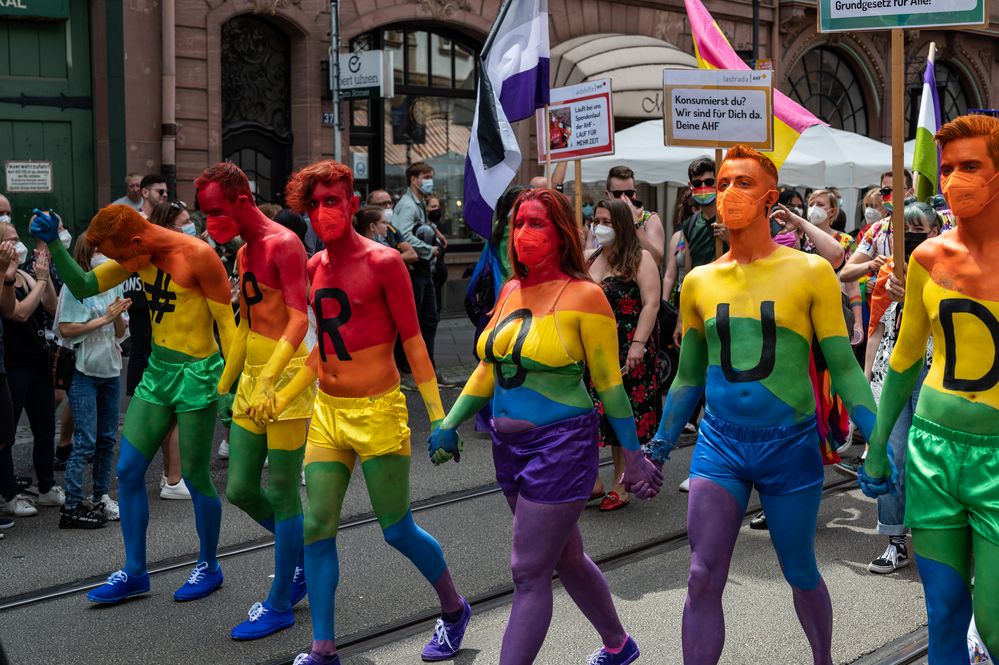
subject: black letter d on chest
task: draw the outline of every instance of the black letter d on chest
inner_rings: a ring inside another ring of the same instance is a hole
[[[734,368],[732,363],[730,311],[730,305],[726,303],[718,304],[716,312],[716,325],[721,347],[720,352],[721,367],[725,377],[730,382],[735,383],[757,381],[767,378],[773,371],[775,364],[776,336],[776,326],[774,308],[774,301],[763,301],[760,306],[760,315],[762,346],[760,354],[760,359],[756,366],[746,370],[738,370]]]

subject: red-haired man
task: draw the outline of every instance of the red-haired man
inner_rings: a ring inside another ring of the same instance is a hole
[[[178,428],[183,478],[192,496],[200,545],[199,559],[189,579],[173,594],[177,602],[205,597],[221,586],[223,578],[216,556],[221,519],[221,504],[210,474],[210,461],[216,417],[217,385],[224,364],[214,337],[213,324],[217,324],[223,348],[228,348],[235,329],[226,270],[210,246],[196,238],[151,224],[130,206],[112,205],[101,209],[91,222],[85,240],[110,259],[90,272],[83,271],[59,240],[57,219],[37,211],[31,223],[31,234],[47,243],[65,285],[77,299],[93,296],[126,281],[135,271],[141,276],[149,304],[152,330],[152,351],[140,385],[136,389],[126,412],[117,467],[121,523],[126,555],[125,567],[111,575],[106,583],[87,594],[91,602],[112,604],[151,589],[146,566],[146,530],[148,523],[148,507],[144,477],[150,461],[176,420]]]
[[[306,446],[305,461],[308,506],[305,516],[305,559],[314,637],[311,653],[302,659],[305,665],[339,663],[334,640],[334,594],[339,574],[335,539],[342,503],[355,462],[359,457],[371,501],[387,542],[408,557],[435,589],[441,602],[442,615],[421,657],[429,661],[450,659],[458,650],[472,612],[469,605],[457,592],[438,542],[415,524],[410,511],[409,474],[411,451],[405,399],[399,389],[400,377],[392,354],[398,334],[433,426],[440,422],[444,415],[435,375],[420,330],[408,273],[398,252],[360,236],[350,223],[359,206],[350,169],[336,162],[323,160],[299,171],[287,185],[287,201],[296,212],[307,213],[326,248],[310,259],[307,267],[319,341],[301,372],[270,401],[262,400],[252,406],[258,418],[273,417],[293,403],[297,393],[320,381]]]
[[[315,393],[314,387],[302,392],[275,422],[254,422],[249,413],[251,403],[273,399],[276,390],[289,382],[308,356],[303,340],[308,329],[306,262],[305,246],[293,232],[271,220],[257,208],[246,175],[234,163],[224,162],[205,170],[195,182],[200,209],[205,212],[208,233],[221,245],[239,235],[246,243],[237,251],[240,323],[232,345],[226,351],[226,364],[218,387],[219,395],[227,394],[238,376],[239,381],[234,403],[230,442],[227,498],[275,536],[275,574],[268,598],[251,606],[248,618],[231,631],[235,639],[257,639],[294,625],[292,606],[305,596],[302,532],[303,519],[299,485],[307,431]],[[269,461],[267,491],[260,486],[264,461]]]

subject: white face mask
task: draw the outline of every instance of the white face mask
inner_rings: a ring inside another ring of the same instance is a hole
[[[602,224],[596,224],[593,229],[593,233],[599,245],[604,247],[613,244],[616,236],[614,229],[612,227]]]
[[[868,224],[872,224],[878,222],[882,217],[880,211],[875,208],[871,207],[867,207],[865,210],[865,219]]]
[[[393,209],[389,208],[383,210],[383,218],[386,223],[390,222],[393,213]]]
[[[820,224],[826,220],[828,216],[827,211],[823,208],[813,205],[808,208],[808,220],[813,224]]]
[[[192,222],[188,222],[190,223],[185,224],[181,227],[181,231],[186,234],[190,236],[196,236],[196,225]]]
[[[72,241],[72,236],[68,230],[64,229],[59,232],[59,237],[61,242],[67,250],[70,246]]]
[[[420,190],[425,194],[429,194],[433,191],[434,183],[432,178],[427,178],[422,180],[420,184]]]
[[[107,262],[109,258],[99,253],[95,253],[91,259],[91,268],[93,269]]]
[[[802,208],[795,206],[796,207],[791,207],[789,208],[794,214],[798,216],[802,216],[803,212]]]
[[[19,240],[15,246],[15,250],[17,254],[18,258],[18,265],[24,264],[26,262],[28,253],[28,248],[21,242]]]
[[[11,216],[8,214],[2,214],[4,215],[0,215],[0,223],[11,223]]]

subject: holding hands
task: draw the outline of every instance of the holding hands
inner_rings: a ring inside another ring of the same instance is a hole
[[[456,429],[446,429],[439,427],[440,423],[435,423],[431,434],[428,440],[428,450],[431,461],[436,465],[440,465],[453,458],[455,462],[460,462],[460,455],[463,448],[463,442]]]

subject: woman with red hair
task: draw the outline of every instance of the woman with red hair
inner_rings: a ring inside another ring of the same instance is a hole
[[[510,619],[503,640],[500,664],[533,663],[541,647],[552,616],[551,576],[556,570],[566,590],[599,633],[604,645],[590,661],[614,665],[634,662],[639,654],[637,645],[620,624],[604,576],[584,552],[578,521],[598,475],[598,416],[582,376],[586,365],[593,384],[626,455],[623,485],[642,499],[658,493],[663,478],[641,452],[630,402],[621,382],[614,315],[602,289],[589,279],[577,227],[566,197],[549,188],[523,191],[514,205],[510,252],[514,274],[501,291],[492,319],[476,341],[480,362],[451,411],[430,437],[430,459],[439,465],[461,451],[456,428],[491,400],[492,406],[491,434],[497,479],[514,514],[511,566],[515,587]]]

